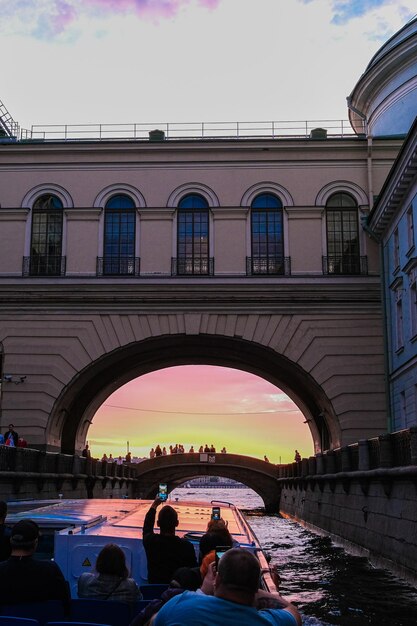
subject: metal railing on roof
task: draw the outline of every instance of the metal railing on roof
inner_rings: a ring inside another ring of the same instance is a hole
[[[15,122],[11,115],[2,101],[0,101],[0,138],[7,139],[16,139],[19,134],[19,126],[17,122]]]
[[[20,139],[24,141],[94,141],[129,140],[149,140],[160,141],[164,140],[205,139],[216,139],[301,138],[324,139],[328,137],[337,137],[354,136],[355,134],[348,120],[287,120],[289,121],[221,122],[154,123],[106,124],[52,125],[33,125],[30,130],[22,129]]]

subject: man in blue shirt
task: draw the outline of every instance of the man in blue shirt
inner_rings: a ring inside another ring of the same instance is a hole
[[[277,594],[259,590],[260,566],[258,559],[249,551],[241,548],[227,550],[219,562],[218,570],[214,578],[212,588],[214,595],[207,595],[203,593],[187,591],[169,600],[156,615],[152,622],[153,626],[218,626],[235,626],[241,624],[247,626],[301,626],[301,617],[296,607]],[[203,591],[210,592],[206,579],[203,584]],[[210,570],[208,576],[214,575],[214,571]]]

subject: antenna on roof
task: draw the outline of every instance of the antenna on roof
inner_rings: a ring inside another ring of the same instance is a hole
[[[0,99],[0,139],[5,137],[12,138],[17,138],[19,131],[19,127],[18,123],[14,121],[3,102]]]

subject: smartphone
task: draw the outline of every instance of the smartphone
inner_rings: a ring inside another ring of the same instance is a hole
[[[211,519],[214,520],[220,520],[221,516],[220,515],[220,507],[212,507],[212,512]]]
[[[217,546],[215,549],[215,556],[216,570],[218,566],[218,564],[222,556],[229,550],[230,550],[230,546]]]
[[[160,483],[159,486],[158,498],[163,501],[166,501],[168,496],[167,485],[166,483]]]

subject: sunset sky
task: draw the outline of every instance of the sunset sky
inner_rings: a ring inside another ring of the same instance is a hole
[[[0,51],[2,62],[0,98],[23,129],[33,124],[128,123],[347,119],[346,99],[371,58],[381,45],[417,12],[416,0],[12,0],[0,0]]]
[[[266,454],[271,462],[292,462],[296,447],[305,457],[313,454],[312,440],[308,426],[303,423],[304,417],[290,399],[272,384],[252,374],[224,367],[190,365],[169,368],[150,373],[130,382],[111,395],[96,414],[88,433],[88,440],[94,456],[101,457],[102,453],[125,454],[128,440],[132,455],[147,456],[151,447],[182,443],[188,452],[190,445],[213,444],[218,451],[225,445],[228,452],[244,454],[262,458]]]

